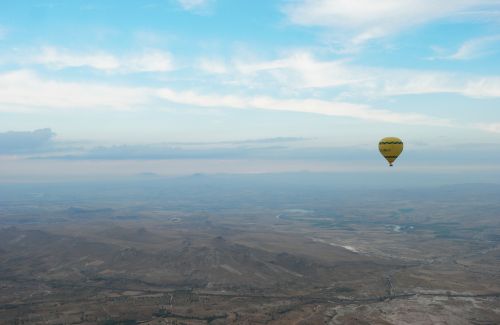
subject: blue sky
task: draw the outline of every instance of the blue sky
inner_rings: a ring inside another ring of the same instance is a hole
[[[86,169],[72,166],[80,164],[116,163],[118,150],[121,165],[134,160],[134,168],[123,167],[125,174],[152,170],[160,172],[174,160],[231,160],[233,171],[252,172],[307,170],[338,170],[344,168],[386,168],[382,160],[371,155],[380,137],[397,135],[405,141],[405,158],[401,157],[401,168],[415,171],[429,168],[420,157],[429,156],[430,166],[452,164],[457,171],[476,167],[496,169],[500,144],[500,0],[350,0],[256,0],[252,1],[224,0],[73,1],[4,1],[0,6],[0,158],[5,168],[0,178],[21,176],[43,170],[36,175],[55,173],[66,168],[69,175]],[[185,170],[176,165],[168,168],[170,173],[225,171],[226,166],[211,169],[199,161],[191,161],[192,169]],[[467,156],[472,150],[479,159],[473,161]]]

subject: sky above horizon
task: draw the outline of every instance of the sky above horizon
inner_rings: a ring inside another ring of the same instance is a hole
[[[287,0],[148,0],[144,1],[50,0],[28,1],[3,2],[0,6],[0,121],[0,180],[35,175],[87,175],[106,164],[101,173],[112,173],[120,165],[120,175],[152,171],[156,173],[225,172],[333,171],[352,170],[377,171],[387,167],[377,151],[378,139],[387,136],[399,136],[405,143],[405,150],[397,165],[403,170],[465,171],[477,169],[500,171],[500,0]]]

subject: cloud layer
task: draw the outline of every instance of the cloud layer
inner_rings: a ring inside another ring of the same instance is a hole
[[[85,160],[108,161],[135,160],[143,161],[166,160],[248,160],[271,161],[311,161],[341,163],[349,162],[353,163],[366,164],[383,161],[383,157],[379,154],[376,140],[371,146],[315,146],[306,140],[296,144],[295,140],[284,137],[275,140],[271,139],[225,142],[227,143],[199,143],[195,146],[188,144],[152,144],[130,145],[98,146],[66,154],[58,151],[47,152],[42,156],[32,157],[36,159],[74,161]],[[463,164],[472,164],[480,162],[482,164],[495,164],[500,158],[500,153],[497,149],[497,144],[489,143],[463,143],[451,146],[435,145],[416,145],[411,142],[405,144],[405,149],[398,161],[422,165],[437,164],[453,166]],[[32,154],[36,154],[39,146],[32,146]],[[24,150],[30,149],[29,145]]]
[[[284,99],[265,96],[248,96],[213,94],[201,94],[191,91],[178,91],[166,88],[146,88],[111,86],[96,84],[53,81],[43,79],[34,73],[27,71],[17,71],[0,75],[0,110],[9,111],[16,111],[17,106],[34,108],[39,107],[53,109],[72,109],[79,108],[94,109],[99,108],[128,109],[153,103],[159,99],[165,100],[169,102],[197,107],[208,107],[242,109],[256,109],[319,114],[393,123],[433,125],[444,126],[449,125],[450,121],[413,113],[397,113],[382,109],[375,109],[366,105],[314,99]]]
[[[31,131],[12,131],[0,133],[0,154],[12,154],[31,153],[43,151],[51,149],[52,142],[55,135],[50,128],[48,128]]]

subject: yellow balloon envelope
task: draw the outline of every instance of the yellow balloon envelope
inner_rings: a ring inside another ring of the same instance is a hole
[[[403,143],[401,139],[394,137],[386,137],[379,141],[379,150],[380,152],[389,163],[390,166],[392,166],[394,161],[396,160],[403,150]]]

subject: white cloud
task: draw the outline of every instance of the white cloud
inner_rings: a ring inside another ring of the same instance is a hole
[[[78,54],[70,52],[53,47],[44,47],[39,54],[32,59],[33,63],[46,65],[55,69],[59,69],[77,67],[88,67],[100,70],[114,70],[119,68],[120,64],[117,58],[110,54],[100,52],[88,54]]]
[[[124,71],[141,72],[164,72],[174,70],[173,60],[170,53],[156,50],[150,50],[143,53],[139,55],[132,56],[124,59],[122,64]]]
[[[260,85],[263,89],[272,84],[283,88],[301,91],[331,88],[337,88],[349,96],[360,98],[387,97],[392,96],[416,94],[449,93],[477,98],[484,97],[500,97],[500,77],[488,76],[481,76],[426,70],[376,68],[371,67],[354,65],[346,60],[322,61],[318,60],[308,53],[304,51],[294,53],[286,57],[274,60],[262,61],[235,60],[234,69],[227,73],[224,77],[235,80],[246,80],[250,84]]]
[[[302,50],[277,59],[256,61],[234,58],[230,64],[215,58],[201,58],[191,67],[200,72],[213,74],[212,85],[217,83],[228,86],[244,86],[255,91],[265,91],[274,88],[282,93],[303,95],[316,89],[336,88],[346,96],[366,99],[413,94],[450,93],[476,98],[489,97],[500,97],[500,77],[471,75],[438,71],[403,69],[377,68],[352,64],[349,60],[318,60],[310,52]],[[112,73],[165,72],[177,69],[170,53],[157,50],[146,50],[141,53],[119,57],[105,52],[79,53],[53,47],[44,47],[38,55],[18,56],[10,60],[16,60],[23,65],[36,64],[43,65],[55,69],[85,67]],[[199,76],[205,80],[207,76]]]
[[[135,106],[148,103],[151,99],[150,90],[143,88],[137,88],[113,86],[98,84],[55,81],[41,78],[36,74],[32,72],[23,70],[0,74],[0,110],[17,111],[17,106],[24,107],[43,107],[51,109],[69,109],[73,108],[92,109],[106,108],[117,109],[128,109]]]
[[[149,88],[114,86],[99,84],[70,82],[47,80],[30,71],[22,70],[0,74],[0,110],[7,111],[16,111],[28,108],[67,109],[128,109],[148,106],[161,100],[165,100],[175,103],[200,107],[215,107],[239,109],[258,109],[308,113],[394,123],[444,126],[452,124],[447,120],[413,113],[397,113],[382,109],[375,109],[365,105],[307,98],[295,99],[283,99],[266,96],[247,96],[212,94],[202,94],[191,91],[176,91],[165,88]]]
[[[456,52],[450,55],[445,57],[446,58],[456,60],[469,60],[478,58],[495,52],[500,50],[498,46],[495,50],[494,46],[500,42],[500,35],[490,36],[482,37],[466,41],[459,48]]]
[[[465,86],[461,93],[466,96],[479,98],[496,97],[500,97],[500,77],[482,77],[484,78],[479,78],[469,81]]]
[[[44,65],[56,69],[84,67],[111,72],[120,72],[124,73],[137,72],[162,72],[174,70],[172,55],[168,52],[156,50],[147,50],[142,53],[119,57],[105,52],[83,53],[74,52],[54,47],[43,47],[39,54],[34,55],[25,59],[26,63],[32,63]]]
[[[333,87],[361,82],[369,77],[361,71],[357,71],[347,66],[345,60],[329,61],[318,61],[313,56],[306,52],[296,52],[284,58],[275,60],[255,62],[242,61],[238,61],[234,64],[238,72],[247,75],[252,75],[256,77],[262,74],[266,74],[294,88],[318,88]]]
[[[199,60],[198,67],[201,70],[208,73],[217,74],[223,74],[227,73],[229,69],[227,68],[226,64],[222,61],[204,58],[204,59]]]
[[[494,133],[499,133],[500,135],[500,123],[480,123],[475,125],[476,128],[484,131]]]
[[[0,110],[9,112],[30,111],[37,108],[50,109],[111,109],[118,110],[139,109],[167,101],[173,103],[203,108],[253,109],[307,113],[400,124],[448,127],[457,126],[450,120],[417,113],[403,113],[372,107],[368,105],[335,100],[327,100],[304,96],[297,97],[293,99],[259,95],[227,95],[223,93],[186,91],[165,88],[116,86],[96,83],[73,82],[49,80],[27,70],[19,70],[0,74]],[[423,79],[415,78],[415,85],[407,81],[404,85],[399,83],[397,79],[383,90],[387,93],[399,94],[435,91],[441,81],[437,78]],[[469,83],[461,91],[471,96],[481,97],[494,96],[500,97],[500,77],[495,80],[481,80]],[[500,133],[500,123],[487,123],[468,126],[489,132]],[[458,91],[451,89],[442,88],[441,91]]]
[[[321,26],[341,31],[347,31],[353,33],[354,43],[361,43],[371,39],[395,33],[404,29],[439,19],[459,16],[463,17],[465,13],[476,12],[486,9],[497,9],[500,4],[499,0],[381,0],[299,0],[286,5],[284,10],[291,22],[297,24],[307,26]]]
[[[198,12],[206,10],[212,1],[213,0],[177,0],[177,1],[181,7],[185,10],[189,11]]]
[[[394,123],[439,126],[451,126],[451,122],[445,119],[441,119],[413,113],[403,114],[381,109],[375,109],[365,105],[314,99],[282,99],[265,96],[256,96],[248,97],[232,95],[203,95],[192,91],[182,92],[177,92],[170,89],[163,89],[157,92],[159,96],[171,102],[202,107],[219,107],[241,109],[258,109],[308,113],[320,114],[330,116],[347,117],[374,121]]]

